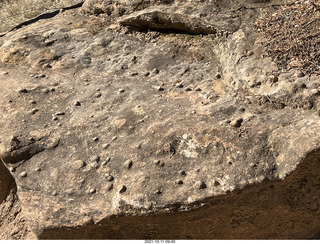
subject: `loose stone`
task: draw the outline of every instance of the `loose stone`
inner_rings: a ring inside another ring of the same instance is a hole
[[[122,93],[126,90],[122,89],[119,89],[118,92],[120,93]]]
[[[251,56],[255,53],[251,50],[250,50],[247,52],[247,56]]]
[[[114,188],[113,184],[112,184],[108,186],[107,189],[109,191],[110,191]]]
[[[189,87],[185,88],[185,90],[186,92],[191,91],[193,90]]]
[[[215,76],[216,79],[221,79],[221,74],[217,73]]]
[[[54,190],[52,193],[52,196],[56,196],[57,194],[56,190],[55,192]]]
[[[215,181],[214,184],[214,186],[219,186],[221,184],[217,181]]]
[[[156,194],[160,195],[161,194],[163,193],[159,190],[156,190],[155,193]]]
[[[147,72],[143,75],[146,77],[150,75],[150,72]]]
[[[111,144],[106,143],[108,144],[103,144],[102,147],[104,150],[108,148],[110,145]]]
[[[24,171],[20,173],[20,177],[26,177],[27,176],[27,172],[25,171]]]
[[[39,110],[35,108],[36,109],[32,109],[30,113],[33,114],[37,113]]]
[[[80,169],[85,166],[85,162],[81,160],[78,160],[74,162],[75,167],[76,169]]]
[[[51,91],[47,88],[45,88],[41,90],[44,94],[46,94],[50,92]]]
[[[181,171],[180,169],[179,174],[185,176],[186,174],[186,172],[182,170]]]
[[[296,76],[299,78],[301,78],[305,76],[306,75],[302,72],[300,71],[296,73]]]
[[[9,167],[9,171],[11,172],[15,172],[15,168],[13,167]]]
[[[119,193],[124,193],[127,189],[128,188],[124,185],[122,185],[119,191]]]
[[[133,164],[132,160],[126,160],[124,164],[126,168],[130,169],[131,168]]]
[[[157,91],[164,91],[165,89],[164,88],[160,86],[160,87],[157,88]]]
[[[202,181],[198,181],[195,183],[195,187],[198,189],[205,189],[207,187],[205,183]]]
[[[95,93],[94,96],[96,98],[98,98],[102,96],[103,95],[99,92],[97,93]]]
[[[29,103],[32,104],[36,104],[36,101],[32,100],[30,100]]]
[[[243,120],[244,119],[240,118],[235,120],[230,122],[230,125],[233,127],[240,127],[243,121]]]
[[[115,137],[112,137],[112,141],[113,141],[117,140],[117,136],[113,136]]]
[[[95,142],[99,140],[99,138],[98,137],[94,137],[93,140]]]
[[[54,121],[58,120],[58,116],[57,118],[56,116],[51,119]]]
[[[112,175],[108,175],[107,173],[106,178],[106,180],[110,182],[114,180],[114,177]]]
[[[81,103],[78,101],[77,100],[74,104],[74,106],[81,106]]]
[[[155,70],[154,68],[152,72],[154,73],[152,74],[158,74],[160,71],[159,70],[155,68]]]
[[[94,156],[90,158],[90,161],[93,162],[99,162],[100,161],[100,157],[98,156]]]
[[[161,164],[160,163],[160,160],[154,160],[154,164],[157,165]]]
[[[20,93],[28,93],[28,90],[24,88],[21,89],[17,91]]]
[[[93,188],[92,187],[89,191],[90,194],[94,194],[96,191],[97,190]]]
[[[184,183],[183,182],[182,180],[177,180],[175,183],[180,185]]]
[[[56,112],[55,114],[56,116],[60,116],[65,115],[65,112]]]
[[[175,86],[178,88],[183,88],[183,84],[179,83],[178,82]]]
[[[42,169],[38,167],[34,169],[36,170],[34,171],[40,172],[41,170]]]

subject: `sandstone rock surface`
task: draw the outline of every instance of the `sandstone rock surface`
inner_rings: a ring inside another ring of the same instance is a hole
[[[195,1],[121,1],[103,1],[87,0],[82,8],[66,11],[50,19],[42,20],[0,37],[0,80],[2,89],[0,105],[0,145],[1,169],[0,199],[4,205],[13,195],[7,194],[10,182],[14,179],[18,198],[25,224],[19,233],[26,238],[55,239],[288,239],[319,238],[320,226],[320,141],[319,96],[320,82],[318,76],[298,77],[294,70],[284,73],[280,72],[259,43],[261,36],[254,31],[253,24],[263,10],[273,11],[289,1]]]

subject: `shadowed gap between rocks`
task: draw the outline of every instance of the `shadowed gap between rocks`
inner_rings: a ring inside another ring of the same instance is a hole
[[[320,149],[308,154],[306,158],[299,164],[296,170],[282,181],[272,181],[266,180],[259,184],[249,186],[241,190],[236,190],[227,194],[206,199],[205,206],[190,211],[165,213],[142,216],[125,216],[111,217],[95,224],[74,228],[57,228],[45,230],[37,236],[41,239],[318,239],[320,235]]]
[[[10,189],[15,188],[15,193],[16,191],[16,184],[14,179],[8,170],[4,165],[2,159],[0,159],[0,204],[5,200],[7,196],[10,191]]]

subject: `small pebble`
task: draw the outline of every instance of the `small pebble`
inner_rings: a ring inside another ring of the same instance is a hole
[[[57,118],[56,116],[51,119],[55,121],[58,120],[58,116]]]
[[[198,181],[195,183],[195,187],[198,189],[205,189],[207,187],[205,183],[202,181]]]
[[[30,113],[33,114],[37,113],[39,110],[35,108],[36,109],[32,109]]]
[[[114,180],[114,177],[111,175],[106,175],[106,180],[110,182]]]
[[[193,90],[189,87],[185,88],[185,90],[186,92],[191,91]]]
[[[306,75],[302,72],[300,71],[296,73],[296,76],[299,78],[301,78],[305,76]]]
[[[155,70],[154,68],[152,72],[154,73],[152,74],[158,74],[160,71],[159,70],[155,68]]]
[[[221,79],[221,74],[217,73],[215,76],[216,79]]]
[[[10,73],[6,71],[1,73],[3,74],[1,75],[8,75]]]
[[[150,75],[150,72],[147,72],[143,75],[146,77]]]
[[[74,106],[81,106],[81,103],[78,101],[77,100],[74,104]]]
[[[175,183],[180,185],[184,183],[183,182],[182,180],[177,180]]]
[[[127,189],[128,188],[124,185],[122,185],[119,191],[119,193],[124,193]]]
[[[103,144],[102,147],[104,150],[108,148],[110,145],[111,144],[106,143],[108,144]]]
[[[31,101],[30,99],[29,104],[36,104],[36,101],[32,100]]]
[[[156,190],[155,193],[156,194],[160,195],[161,194],[163,193],[159,190]]]
[[[241,125],[243,121],[243,119],[241,118],[234,120],[230,122],[230,124],[231,126],[236,128],[241,126]]]
[[[97,190],[93,188],[92,187],[89,191],[90,194],[94,194],[96,191]]]
[[[219,186],[221,184],[217,181],[215,181],[214,184],[214,186]]]
[[[180,169],[179,174],[185,176],[186,174],[186,172],[182,170],[181,171]]]
[[[157,165],[161,164],[160,163],[160,160],[154,160],[154,164]]]
[[[94,137],[92,140],[95,142],[99,140],[99,138],[98,137]]]
[[[20,93],[28,93],[28,90],[24,88],[21,89],[17,91]]]
[[[108,186],[107,189],[109,191],[110,191],[114,188],[113,184],[112,184]]]
[[[115,137],[112,137],[112,141],[113,141],[117,140],[117,136],[113,136]]]
[[[79,169],[85,166],[85,162],[82,160],[78,160],[74,162],[75,168],[78,169]]]
[[[271,83],[275,83],[278,82],[278,77],[274,75],[275,76],[271,76],[270,79]]]
[[[183,88],[183,84],[179,83],[178,82],[175,86],[178,88]]]
[[[65,112],[56,112],[55,114],[56,116],[60,116],[65,115]]]
[[[95,93],[94,96],[96,98],[98,98],[102,96],[103,95],[99,92],[97,93]]]
[[[120,93],[122,93],[126,90],[122,89],[119,89],[118,92]]]
[[[51,91],[47,88],[45,88],[41,90],[44,94],[46,94],[50,92]]]
[[[81,178],[78,182],[81,184],[85,182],[85,179]]]
[[[202,91],[202,89],[200,88],[196,88],[195,91]]]
[[[164,91],[165,89],[164,88],[160,86],[160,87],[157,88],[157,91]]]
[[[34,169],[36,170],[34,171],[40,172],[41,170],[42,169],[38,167]]]
[[[54,190],[52,193],[52,196],[56,196],[57,194],[56,190],[55,192]]]
[[[94,156],[90,158],[90,162],[99,162],[100,161],[100,157],[98,156]]]
[[[124,164],[126,168],[130,169],[131,168],[133,164],[132,160],[128,159],[130,160],[126,160]]]
[[[13,167],[9,167],[9,171],[11,172],[15,172],[15,168]]]
[[[251,56],[255,53],[251,50],[250,50],[247,52],[247,56]]]
[[[25,171],[24,171],[20,173],[20,177],[26,177],[27,176],[27,172]]]

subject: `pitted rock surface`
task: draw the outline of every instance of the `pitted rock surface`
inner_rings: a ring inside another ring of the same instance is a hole
[[[0,157],[15,181],[23,213],[31,229],[39,239],[149,239],[251,239],[275,239],[314,238],[320,231],[320,157],[319,80],[318,76],[298,77],[295,70],[275,76],[278,67],[266,55],[252,24],[263,10],[275,11],[284,1],[226,1],[215,3],[208,1],[138,1],[97,1],[87,0],[81,9],[66,11],[51,19],[43,20],[9,33],[0,40],[1,83],[2,91],[0,129]],[[9,187],[2,183],[0,199],[6,198],[2,188]]]

